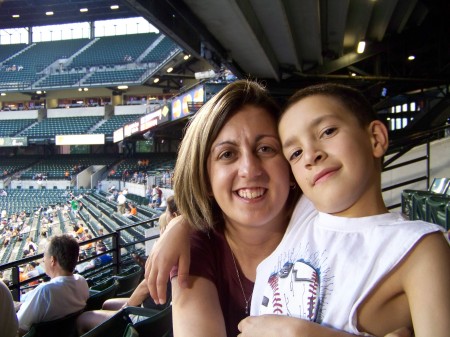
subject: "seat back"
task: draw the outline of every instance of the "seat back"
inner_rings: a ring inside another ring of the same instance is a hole
[[[429,189],[429,191],[440,194],[444,194],[449,190],[450,184],[450,178],[434,178],[431,185]]]
[[[55,336],[62,337],[78,337],[76,325],[76,320],[79,315],[84,311],[84,309],[55,320],[33,324],[30,329],[25,335],[25,337],[51,337]]]
[[[86,306],[86,311],[92,310],[96,310],[101,309],[104,302],[108,299],[113,298],[116,294],[118,287],[118,281],[114,279],[110,279],[102,284],[90,288],[91,294],[87,301]]]
[[[431,196],[428,194],[415,193],[413,194],[412,195],[412,214],[410,214],[410,219],[413,220],[421,220],[426,221],[426,199]]]
[[[129,274],[125,275],[119,275],[115,276],[115,278],[118,282],[119,283],[116,295],[116,297],[129,297],[131,294],[136,288],[141,280],[141,279],[143,275],[143,271],[141,268],[137,268],[136,270]]]
[[[154,315],[146,319],[140,321],[134,324],[135,329],[136,329],[140,336],[165,337],[172,335],[172,306],[170,305],[164,309],[160,311]],[[130,307],[130,312],[135,315],[141,315],[138,313],[142,310],[148,310],[150,309],[138,308],[134,308]]]
[[[407,216],[408,216],[410,220],[414,220],[413,200],[413,196],[417,196],[416,200],[417,202],[419,196],[423,196],[427,197],[434,194],[433,192],[421,190],[406,189],[402,191],[401,198],[401,205],[402,213]]]
[[[426,199],[426,221],[434,223],[444,227],[447,232],[450,228],[450,196],[431,196]]]
[[[170,305],[163,310],[158,310],[135,307],[127,307],[121,310],[109,319],[83,335],[80,337],[102,337],[106,336],[111,337],[122,337],[127,329],[128,324],[132,323],[129,316],[134,315],[141,316],[142,320],[137,323],[133,324],[134,328],[140,336],[157,337],[166,337],[171,336],[172,330],[172,308]]]

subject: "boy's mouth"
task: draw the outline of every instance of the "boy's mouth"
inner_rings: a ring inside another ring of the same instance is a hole
[[[260,197],[265,194],[266,190],[265,188],[246,188],[244,189],[240,189],[236,191],[237,195],[242,198],[247,199],[255,199]]]
[[[329,168],[321,171],[313,177],[312,185],[314,186],[315,185],[320,183],[325,180],[330,176],[334,174],[337,170],[337,168]]]

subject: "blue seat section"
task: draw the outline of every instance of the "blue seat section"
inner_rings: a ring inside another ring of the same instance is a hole
[[[35,119],[19,119],[15,120],[2,120],[0,124],[0,137],[11,137],[16,135],[27,127],[29,126],[37,120]]]
[[[55,156],[41,161],[30,167],[30,169],[22,173],[21,178],[24,179],[32,179],[34,175],[41,173],[47,176],[47,179],[64,179],[65,171],[68,171],[72,175],[76,173],[74,169],[75,166],[81,166],[85,168],[94,165],[111,165],[115,159],[108,156],[104,157],[97,155],[95,156]]]
[[[92,84],[99,83],[97,84],[114,83],[120,83],[135,82],[140,80],[140,78],[147,69],[132,69],[130,70],[120,70],[98,71],[96,72],[85,81],[84,84]]]
[[[164,37],[163,40],[158,43],[142,60],[143,63],[152,62],[160,62],[166,59],[172,52],[176,51],[179,47],[172,40],[167,37]]]
[[[2,62],[8,58],[12,56],[18,52],[23,49],[28,45],[24,44],[11,44],[9,45],[2,45],[0,49],[0,62]]]
[[[71,68],[82,67],[87,67],[103,65],[115,65],[126,64],[134,62],[161,34],[153,33],[146,33],[144,34],[137,34],[113,36],[101,37],[97,41],[84,51],[75,57],[70,65]]]
[[[115,115],[110,118],[103,124],[100,127],[93,131],[93,133],[98,134],[102,134],[111,135],[117,129],[126,124],[134,121],[142,115],[134,114],[130,115]]]
[[[40,189],[42,190],[34,189],[27,190],[21,189],[12,189],[8,191],[8,196],[0,198],[0,208],[6,210],[8,214],[17,213],[24,210],[28,213],[42,206],[54,205],[59,204],[64,204],[68,199],[67,192],[64,190],[48,190]]]
[[[40,87],[44,88],[47,87],[51,87],[58,86],[56,87],[66,86],[70,86],[74,85],[79,84],[80,79],[84,77],[87,73],[81,73],[76,72],[72,73],[67,73],[53,74],[44,79],[44,80],[34,87]]]
[[[44,119],[37,124],[32,127],[21,134],[22,136],[35,137],[49,136],[52,137],[59,134],[84,134],[104,117],[94,116],[87,116],[85,117],[66,117],[50,118]]]
[[[122,179],[122,176],[125,170],[131,173],[140,171],[145,172],[155,173],[161,171],[173,170],[175,166],[176,158],[176,154],[172,153],[152,153],[151,157],[145,157],[143,156],[138,159],[134,158],[127,158],[121,161],[119,165],[116,166],[116,173],[110,176],[111,179]],[[138,162],[143,159],[148,159],[150,163],[146,166],[141,166]]]
[[[32,156],[27,156],[25,157],[11,157],[6,160],[1,160],[0,163],[0,178],[10,175],[18,171],[22,170],[26,168],[38,160],[38,157]]]
[[[68,58],[78,50],[88,43],[90,39],[76,39],[72,40],[66,40],[46,42],[39,42],[29,47],[27,50],[7,61],[4,66],[8,67],[15,66],[15,71],[5,71],[9,68],[1,69],[0,84],[13,84],[22,83],[24,86],[29,85],[43,76],[40,72],[59,59],[63,59]]]

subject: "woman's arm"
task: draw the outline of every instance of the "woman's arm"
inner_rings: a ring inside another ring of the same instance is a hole
[[[265,337],[278,336],[282,330],[283,337],[350,337],[355,335],[345,332],[322,326],[316,323],[301,319],[292,317],[276,315],[264,315],[260,316],[254,316],[248,317],[241,321],[238,326],[240,333],[237,337]],[[407,328],[401,328],[385,336],[386,337],[411,337],[412,335],[411,331]]]
[[[179,216],[170,221],[164,233],[155,244],[147,260],[145,270],[145,277],[150,294],[156,304],[161,304],[166,302],[166,290],[170,272],[174,266],[178,266],[178,283],[181,288],[187,287],[190,261],[190,239],[191,229],[188,223],[185,221],[183,216]]]
[[[441,232],[428,235],[421,240],[412,251],[405,264],[405,272],[402,277],[405,292],[407,296],[409,304],[416,337],[423,337],[427,336],[440,337],[449,336],[450,330],[450,288],[449,284],[450,276],[450,248],[443,236]]]
[[[175,337],[212,337],[226,337],[226,330],[222,311],[220,305],[217,290],[214,284],[210,281],[204,278],[198,277],[188,277],[189,287],[181,288],[175,276],[172,280],[172,295],[173,317],[173,329]]]

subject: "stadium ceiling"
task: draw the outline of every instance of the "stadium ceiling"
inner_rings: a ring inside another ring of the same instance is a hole
[[[0,0],[0,29],[142,16],[176,42],[196,59],[207,60],[217,71],[222,64],[240,78],[254,78],[265,81],[274,95],[287,96],[294,90],[308,84],[325,81],[337,81],[360,87],[370,96],[379,97],[382,92],[390,96],[431,87],[443,86],[448,88],[450,80],[450,27],[449,22],[450,4],[449,0],[154,0],[150,1],[144,0]],[[355,50],[360,41],[366,41],[365,51],[359,55]],[[109,9],[112,4],[120,5],[118,10]],[[81,13],[79,8],[89,8],[88,12]],[[54,15],[46,16],[45,11],[53,11]],[[407,56],[414,56],[415,60],[409,61]],[[20,18],[12,18],[19,12]]]
[[[51,25],[55,25],[88,21],[106,20],[123,18],[136,17],[140,15],[134,11],[132,7],[123,5],[121,0],[117,1],[105,0],[0,0],[0,29],[6,29],[27,27]],[[111,5],[118,5],[118,9],[111,9]],[[88,12],[79,12],[83,8],[87,8]],[[53,15],[46,15],[46,12],[53,12]],[[13,17],[18,15],[20,17]]]
[[[379,97],[382,92],[392,95],[435,86],[448,86],[450,82],[450,33],[449,26],[450,2],[445,0],[200,0],[124,0],[128,5],[195,56],[205,58],[218,67],[223,63],[239,77],[249,77],[264,80],[275,94],[291,94],[293,89],[321,81],[338,81],[361,87],[369,95]],[[365,51],[359,55],[356,50],[360,41],[366,41]],[[415,60],[408,60],[408,56],[414,56]]]

